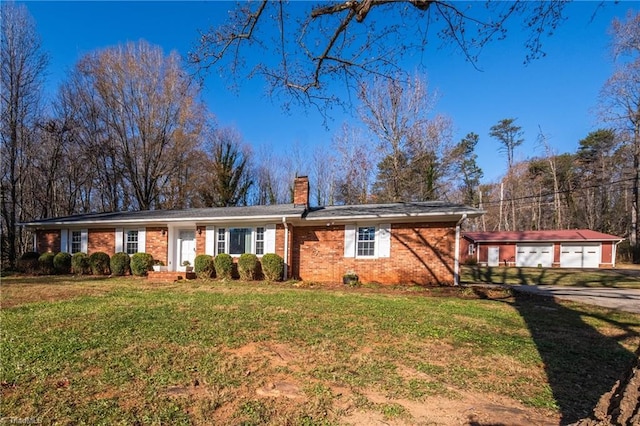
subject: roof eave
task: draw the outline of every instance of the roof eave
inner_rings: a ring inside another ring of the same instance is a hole
[[[73,227],[77,226],[106,225],[118,226],[150,224],[153,225],[167,225],[176,223],[193,222],[206,224],[213,223],[244,222],[272,221],[274,220],[281,221],[282,218],[289,219],[299,218],[302,214],[279,214],[275,215],[261,215],[239,216],[209,217],[191,217],[169,218],[135,219],[131,219],[107,220],[109,219],[93,220],[63,221],[29,222],[20,225],[30,228],[46,227],[47,228],[63,226],[68,226]]]

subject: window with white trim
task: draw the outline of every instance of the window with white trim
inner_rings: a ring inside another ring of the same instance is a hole
[[[216,228],[215,233],[215,250],[216,254],[227,253],[233,256],[239,256],[246,253],[249,253],[261,256],[268,252],[275,252],[275,226],[269,225],[263,225],[254,227],[238,227]]]
[[[264,253],[265,228],[263,227],[257,227],[255,231],[255,254],[258,255],[263,255]]]
[[[372,226],[368,226],[366,227],[358,227],[357,234],[357,249],[356,253],[357,257],[373,257],[375,254],[375,245],[376,227]]]
[[[468,247],[468,255],[471,256],[475,254],[475,245],[472,243],[470,243]]]
[[[71,231],[70,246],[70,253],[73,254],[78,253],[82,251],[82,232],[80,231]]]
[[[229,254],[234,255],[240,255],[246,253],[251,253],[251,244],[252,228],[229,228]]]
[[[138,249],[139,245],[138,246],[139,239],[138,230],[126,230],[125,233],[125,252],[130,255],[138,253]]]

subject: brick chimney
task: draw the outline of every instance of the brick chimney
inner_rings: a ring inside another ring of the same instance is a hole
[[[307,176],[300,176],[295,178],[294,183],[294,205],[297,206],[309,207],[309,180]]]

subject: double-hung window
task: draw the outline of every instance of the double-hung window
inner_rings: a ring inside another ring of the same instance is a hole
[[[80,231],[71,231],[71,236],[70,253],[73,254],[78,253],[82,251],[82,232]]]
[[[366,225],[350,224],[345,225],[344,236],[344,257],[351,258],[363,258],[367,259],[380,258],[389,258],[391,254],[391,224],[387,223],[381,223],[379,224],[368,224]]]
[[[368,226],[366,227],[358,227],[357,232],[357,250],[356,252],[358,257],[373,257],[375,254],[375,242],[376,228],[373,226]]]
[[[255,231],[255,254],[258,255],[262,255],[264,254],[265,232],[265,228],[263,227],[257,227]]]
[[[224,228],[218,228],[217,233],[216,239],[217,251],[218,254],[227,252],[226,251],[226,229]]]
[[[139,248],[138,244],[139,240],[138,231],[136,230],[129,230],[125,232],[125,252],[130,255],[137,253]]]

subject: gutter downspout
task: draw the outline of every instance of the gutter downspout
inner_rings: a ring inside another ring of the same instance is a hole
[[[614,268],[615,270],[616,263],[617,249],[618,245],[624,241],[624,239],[621,239],[612,246],[612,268]]]
[[[289,229],[288,224],[284,215],[282,218],[282,222],[284,226],[285,230],[284,251],[284,264],[283,281],[287,281],[288,277],[289,252]]]
[[[465,212],[460,219],[456,224],[455,244],[454,261],[454,286],[459,286],[460,275],[459,273],[460,269],[459,262],[460,237],[461,224],[465,221],[468,215]]]

